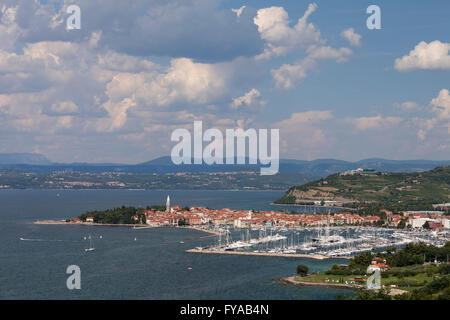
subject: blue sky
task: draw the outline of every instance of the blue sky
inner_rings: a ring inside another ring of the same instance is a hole
[[[450,25],[448,14],[450,7],[449,1],[369,1],[315,1],[319,7],[310,19],[334,46],[346,46],[345,40],[338,35],[344,29],[353,27],[357,33],[362,35],[362,46],[354,51],[351,61],[341,64],[327,63],[294,90],[287,92],[271,92],[272,97],[283,105],[284,116],[295,110],[308,110],[312,107],[327,106],[331,104],[343,115],[366,115],[368,111],[381,110],[392,111],[392,103],[410,100],[426,105],[436,93],[437,87],[447,88],[450,81],[449,71],[421,71],[413,73],[399,73],[394,68],[394,60],[408,53],[420,41],[430,42],[435,40],[450,41],[449,31]],[[270,1],[270,5],[284,7],[293,22],[301,17],[310,1]],[[367,30],[366,20],[369,15],[364,12],[370,4],[378,4],[382,12],[382,30]],[[267,2],[249,1],[244,4],[258,8],[267,6]],[[239,7],[242,1],[225,1],[223,8]],[[280,116],[278,109],[270,116]],[[327,94],[323,94],[323,87],[327,88]]]
[[[450,159],[450,59],[449,55],[450,3],[446,1],[303,1],[137,0],[132,2],[92,0],[65,1],[55,0],[40,1],[4,0],[0,9],[0,152],[40,152],[55,161],[123,162],[136,163],[169,154],[173,144],[170,140],[170,133],[177,128],[191,129],[194,120],[203,120],[206,126],[224,130],[228,128],[280,128],[280,157],[302,159],[333,158],[352,160],[373,157],[396,159]],[[82,30],[65,30],[68,4],[79,4],[82,14]],[[381,30],[368,30],[366,8],[374,3],[381,8]],[[303,17],[304,25],[296,24]]]

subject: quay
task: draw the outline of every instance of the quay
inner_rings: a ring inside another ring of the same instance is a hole
[[[185,251],[188,253],[215,254],[222,254],[235,255],[258,256],[283,257],[292,258],[306,258],[319,260],[332,259],[349,259],[347,258],[339,257],[337,258],[324,255],[316,254],[296,254],[280,253],[258,252],[232,251],[217,251],[205,249],[189,249]]]

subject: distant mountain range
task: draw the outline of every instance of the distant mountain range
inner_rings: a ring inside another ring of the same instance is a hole
[[[14,154],[0,154],[0,169],[5,169],[46,173],[57,171],[67,171],[90,172],[96,173],[103,172],[155,173],[160,174],[182,172],[214,172],[237,171],[259,171],[260,165],[241,165],[237,164],[229,165],[208,165],[204,164],[198,165],[177,165],[173,164],[169,156],[161,157],[142,163],[134,165],[126,164],[102,163],[53,163],[44,156],[39,154],[29,153],[16,153]],[[331,174],[359,168],[368,169],[372,169],[376,171],[399,172],[409,172],[424,171],[432,169],[438,166],[443,166],[450,165],[450,160],[437,161],[429,160],[390,160],[375,158],[354,162],[332,159],[319,159],[310,161],[289,159],[281,159],[279,171],[283,173],[304,173],[319,177],[325,177]]]
[[[40,154],[32,153],[0,153],[0,165],[11,165],[20,164],[43,165],[48,165],[52,164],[52,162],[44,156]]]

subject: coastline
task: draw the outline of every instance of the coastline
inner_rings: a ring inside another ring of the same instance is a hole
[[[67,222],[64,220],[37,220],[39,221],[30,222],[31,224],[50,225],[72,225],[95,226],[114,226],[129,227],[135,229],[145,229],[158,228],[169,227],[171,226],[153,226],[145,224],[108,224],[104,223],[82,222]],[[219,236],[219,232],[211,230],[203,229],[198,227],[190,226],[184,226],[182,227],[171,227],[173,228],[179,228],[190,229],[207,233],[215,236]]]
[[[177,228],[183,228],[190,229],[198,231],[200,231],[211,234],[211,235],[218,236],[220,235],[220,233],[216,231],[204,229],[198,227],[192,226],[185,226],[181,227],[174,227]]]
[[[354,290],[364,288],[364,286],[355,284],[332,283],[328,283],[308,282],[303,282],[295,280],[296,276],[289,276],[291,277],[281,278],[280,280],[286,283],[296,285],[305,286],[309,286],[330,287],[334,287],[350,289]]]
[[[289,276],[291,277],[281,278],[280,280],[285,283],[293,285],[306,286],[329,287],[343,288],[346,289],[355,290],[362,289],[366,289],[368,288],[366,286],[358,284],[331,283],[304,282],[295,280],[296,276]],[[408,293],[408,291],[396,288],[390,288],[389,291],[388,295],[390,296],[401,295],[407,293]],[[373,289],[367,289],[369,290],[375,290]],[[378,292],[378,289],[374,289],[377,290]]]
[[[141,224],[106,224],[102,223],[84,222],[67,222],[64,220],[37,220],[39,221],[30,222],[31,224],[52,225],[73,225],[94,226],[119,226],[136,227],[136,229],[151,228],[153,227],[147,225]]]
[[[344,207],[336,206],[324,206],[320,205],[302,204],[280,204],[272,202],[271,201],[270,205],[275,206],[291,206],[298,207],[307,206],[321,208],[328,208],[328,209],[332,208],[339,209],[343,209],[351,211],[355,211],[357,209],[353,208]]]

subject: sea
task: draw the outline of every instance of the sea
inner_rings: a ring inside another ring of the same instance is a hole
[[[87,211],[122,206],[146,207],[147,205],[164,204],[167,196],[170,195],[172,205],[187,206],[200,206],[219,209],[223,208],[265,210],[280,210],[272,202],[282,196],[283,191],[151,190],[0,190],[0,299],[54,300],[65,299],[157,299],[282,300],[329,300],[345,294],[353,295],[351,290],[338,288],[307,287],[284,284],[280,278],[295,274],[297,264],[306,264],[312,272],[329,269],[334,263],[342,263],[342,260],[319,260],[296,258],[202,254],[186,253],[186,249],[212,244],[218,238],[200,231],[167,227],[161,228],[134,229],[130,227],[70,225],[41,225],[31,223],[40,220],[73,218]],[[67,280],[72,275],[67,273],[67,268],[72,265],[79,266],[81,289],[68,289]],[[89,236],[96,251],[86,252]],[[300,209],[283,207],[290,210]]]

